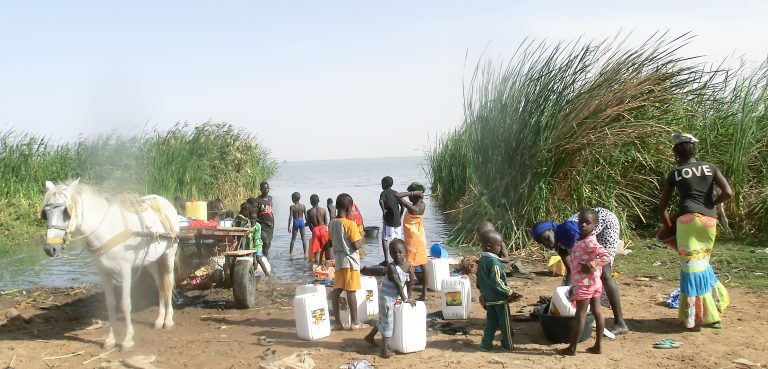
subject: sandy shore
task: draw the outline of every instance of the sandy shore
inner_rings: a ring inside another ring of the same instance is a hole
[[[137,298],[134,302],[135,347],[129,352],[113,351],[100,358],[102,341],[106,334],[106,310],[101,290],[94,286],[9,292],[0,297],[0,368],[13,361],[13,368],[92,368],[96,367],[197,368],[253,368],[297,352],[308,351],[317,368],[339,368],[358,360],[367,360],[379,368],[586,368],[741,368],[733,360],[743,358],[755,363],[768,364],[767,317],[768,303],[763,292],[731,288],[733,304],[726,313],[722,330],[705,329],[699,332],[683,332],[676,321],[676,310],[663,306],[658,301],[676,287],[672,282],[619,280],[625,316],[633,332],[605,342],[603,356],[584,353],[589,342],[581,343],[577,357],[556,356],[554,350],[565,345],[547,343],[538,321],[514,322],[516,351],[512,352],[481,352],[478,348],[483,328],[484,312],[477,302],[473,307],[471,320],[453,322],[455,328],[468,328],[468,334],[449,335],[437,330],[429,330],[427,349],[421,352],[394,356],[387,360],[377,357],[378,347],[371,347],[361,339],[368,330],[336,332],[322,340],[310,342],[297,339],[291,304],[295,285],[260,285],[259,306],[249,310],[233,309],[230,290],[215,289],[187,293],[175,316],[176,326],[171,330],[153,330],[152,325],[157,309],[152,301]],[[526,310],[542,295],[549,295],[561,279],[538,273],[533,280],[510,278],[510,284],[524,298],[511,306],[513,311]],[[678,349],[653,349],[652,344],[662,338],[671,338],[684,344]],[[436,292],[427,300],[428,312],[438,311],[441,307]],[[270,347],[258,343],[260,335],[274,342]],[[266,359],[259,356],[271,347],[276,355]],[[118,343],[125,326],[118,320]],[[534,271],[543,269],[542,265],[525,265]],[[473,294],[475,302],[479,292],[474,288]],[[608,309],[605,316],[613,317]]]

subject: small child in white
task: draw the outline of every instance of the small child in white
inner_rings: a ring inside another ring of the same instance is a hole
[[[406,257],[406,253],[404,241],[396,238],[389,243],[389,252],[392,260],[387,266],[386,275],[379,289],[379,317],[376,326],[373,327],[369,334],[365,336],[365,340],[372,346],[376,345],[374,338],[377,332],[381,332],[382,338],[380,356],[387,359],[391,353],[388,346],[388,339],[393,335],[394,321],[394,306],[397,300],[401,300],[414,306],[416,301],[407,299],[410,293],[407,282],[410,280],[415,280],[415,276]]]

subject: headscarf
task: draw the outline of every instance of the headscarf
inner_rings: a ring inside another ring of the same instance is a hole
[[[690,134],[676,133],[672,135],[672,140],[674,145],[676,145],[682,143],[692,143],[694,144],[699,142],[698,138],[697,140],[693,135]]]
[[[562,223],[555,228],[555,235],[557,239],[559,246],[564,249],[571,249],[578,238],[580,234],[577,221],[567,221]]]
[[[556,223],[549,221],[545,221],[538,224],[531,231],[533,239],[538,241],[543,233],[551,229],[556,229],[557,225]]]
[[[425,190],[425,186],[418,182],[413,182],[408,186],[407,190],[410,191],[420,191],[424,192]]]

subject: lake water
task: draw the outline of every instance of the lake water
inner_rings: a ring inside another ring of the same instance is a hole
[[[286,231],[292,192],[301,193],[301,202],[309,206],[309,198],[312,193],[319,195],[323,207],[327,198],[335,199],[338,194],[345,192],[351,195],[358,206],[367,226],[381,226],[381,212],[378,204],[381,178],[388,175],[394,178],[394,190],[404,191],[411,182],[418,181],[430,188],[421,156],[401,158],[359,159],[293,162],[282,163],[277,174],[270,182],[270,193],[273,197],[276,226],[270,256],[274,273],[278,280],[286,282],[306,281],[312,278],[307,262],[303,257],[300,239],[295,242],[293,255],[289,255],[290,234]],[[35,243],[18,248],[17,252],[0,260],[0,290],[41,286],[51,287],[70,286],[85,283],[98,283],[99,279],[89,253],[84,251],[77,245],[72,245],[65,257],[51,258],[44,255],[41,244]],[[425,200],[427,207],[425,222],[428,244],[443,243],[449,231],[441,212],[432,204],[428,195]],[[367,265],[377,264],[383,260],[380,239],[367,239],[362,264]],[[228,209],[236,209],[240,204],[226,204]],[[307,242],[309,248],[309,229],[307,228]]]

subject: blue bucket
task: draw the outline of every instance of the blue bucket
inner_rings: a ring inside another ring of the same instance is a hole
[[[434,258],[447,258],[449,257],[449,253],[439,244],[435,244],[431,246],[430,251],[430,256]]]

